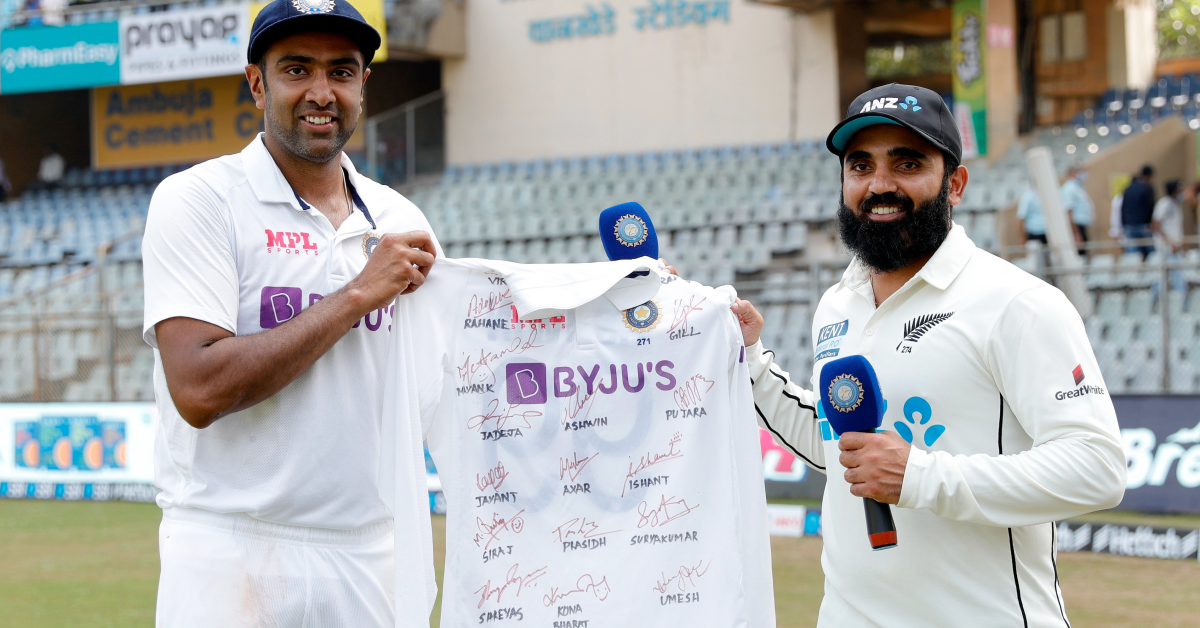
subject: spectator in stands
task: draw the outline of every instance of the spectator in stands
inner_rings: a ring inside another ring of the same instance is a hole
[[[0,202],[4,202],[6,200],[12,189],[12,185],[7,173],[6,166],[2,158],[0,161]]]
[[[55,188],[63,178],[65,173],[65,159],[58,153],[56,145],[52,143],[46,146],[44,150],[44,155],[40,163],[38,171],[38,182],[43,186],[47,188]]]
[[[1124,195],[1124,191],[1129,186],[1126,182],[1118,193],[1112,197],[1110,204],[1110,215],[1108,235],[1113,239],[1117,240],[1123,244],[1126,240],[1124,233],[1122,222],[1122,211]],[[1136,173],[1130,176],[1130,181],[1137,177]]]
[[[1040,241],[1043,245],[1047,243],[1045,231],[1045,222],[1037,192],[1030,186],[1022,195],[1019,201],[1017,216],[1021,223],[1023,238],[1023,244],[1033,240]]]
[[[1124,192],[1122,204],[1122,224],[1126,238],[1133,241],[1149,239],[1152,235],[1151,224],[1154,211],[1155,197],[1153,186],[1153,168],[1147,165],[1142,168],[1140,176],[1134,179]],[[1141,252],[1144,260],[1154,249],[1149,243],[1128,242],[1126,248],[1126,252]]]
[[[1182,195],[1179,180],[1170,180],[1165,185],[1165,195],[1155,203],[1150,228],[1154,235],[1156,249],[1166,262],[1179,260],[1179,253],[1183,251],[1183,210],[1180,203]],[[1184,291],[1182,275],[1180,270],[1171,270],[1170,279],[1173,288],[1181,293]],[[1156,282],[1152,287],[1152,295],[1157,298],[1159,286]]]
[[[1074,229],[1076,241],[1080,244],[1078,253],[1082,256],[1086,254],[1086,250],[1083,246],[1088,240],[1089,236],[1088,229],[1093,222],[1095,212],[1094,205],[1083,186],[1087,176],[1087,172],[1076,165],[1069,170],[1067,178],[1060,188],[1060,193],[1065,211],[1069,212]]]

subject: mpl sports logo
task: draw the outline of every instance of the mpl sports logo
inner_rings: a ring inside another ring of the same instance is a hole
[[[511,315],[510,324],[512,329],[520,330],[527,329],[566,329],[567,325],[567,320],[565,315],[540,319],[520,319],[515,305],[511,307]]]
[[[269,230],[265,230],[267,238],[266,247],[267,253],[280,253],[294,255],[318,255],[318,244],[308,232],[295,232],[275,231]]]
[[[588,396],[596,394],[614,394],[621,388],[630,393],[638,393],[651,383],[658,389],[665,392],[674,390],[678,382],[671,370],[676,367],[671,361],[663,360],[656,362],[640,362],[633,364],[609,364],[605,370],[599,363],[587,368],[581,365],[573,367],[561,366],[553,368],[552,378],[547,378],[550,371],[545,363],[533,362],[510,362],[505,369],[506,395],[509,405],[547,404],[551,390],[556,398],[571,397],[581,392]],[[651,382],[652,376],[658,381]]]

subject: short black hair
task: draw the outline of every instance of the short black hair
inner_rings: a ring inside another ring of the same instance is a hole
[[[1142,177],[1149,177],[1153,176],[1154,172],[1153,167],[1148,164],[1142,167],[1141,172]]]
[[[1166,194],[1173,197],[1178,190],[1180,185],[1180,181],[1176,180],[1172,180],[1165,183]]]

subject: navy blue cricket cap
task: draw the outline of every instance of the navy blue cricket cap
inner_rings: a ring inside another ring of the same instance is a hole
[[[335,33],[343,35],[358,43],[364,57],[364,65],[369,65],[382,41],[380,35],[347,0],[273,0],[262,9],[253,23],[247,52],[249,64],[257,63],[269,47],[278,40],[300,32],[315,31]]]
[[[962,141],[952,113],[942,98],[934,91],[922,87],[893,83],[872,89],[860,95],[852,102],[847,111],[847,117],[830,132],[826,143],[828,151],[840,157],[844,157],[845,146],[856,132],[869,126],[880,124],[891,124],[905,127],[919,135],[944,152],[953,155],[960,163],[962,158]]]

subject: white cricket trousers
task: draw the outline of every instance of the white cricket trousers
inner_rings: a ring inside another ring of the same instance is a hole
[[[262,522],[242,514],[224,514],[194,509],[166,508],[160,528],[161,571],[156,612],[156,625],[160,628],[321,628],[325,627],[390,628],[394,625],[394,553],[392,521],[382,521],[351,531],[298,527]]]

